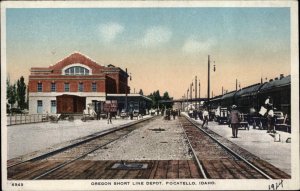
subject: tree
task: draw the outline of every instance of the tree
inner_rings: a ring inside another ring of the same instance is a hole
[[[161,98],[159,90],[158,90],[156,91],[155,91],[149,95],[148,96],[152,101],[152,107],[157,108],[159,107],[160,109],[162,106],[162,104],[158,102],[163,98]]]
[[[151,95],[146,96],[152,100],[151,105],[150,107],[153,108],[154,106],[154,97],[152,93],[149,94]]]
[[[170,98],[168,92],[165,92],[163,95],[163,100],[169,100]]]
[[[142,88],[141,90],[140,88],[139,93],[140,95],[144,95],[143,92]]]
[[[17,82],[17,92],[16,99],[17,97],[18,107],[21,109],[25,109],[26,107],[25,96],[26,98],[26,84],[24,82],[24,78],[22,75],[19,80]]]
[[[6,89],[7,97],[7,101],[10,106],[14,105],[16,102],[16,86],[15,84],[13,85],[10,84],[10,80],[8,78],[7,80],[7,85]]]
[[[161,98],[160,93],[158,89],[157,91],[155,91],[149,95],[148,96],[152,101],[152,107],[156,108],[160,107],[159,108],[165,107],[168,108],[172,108],[173,104],[172,102],[168,103],[160,103],[161,100],[170,100],[174,99],[170,97],[168,92],[166,91]]]
[[[159,102],[161,99],[160,93],[158,89],[157,92],[156,90],[153,94],[154,98],[154,107],[157,107],[155,108],[160,107],[161,107],[161,103],[160,105]]]
[[[169,100],[173,100],[172,99],[169,95],[167,91],[163,94],[162,100],[167,100],[165,101]],[[172,108],[173,104],[172,102],[168,103],[164,103],[164,106],[167,108]]]

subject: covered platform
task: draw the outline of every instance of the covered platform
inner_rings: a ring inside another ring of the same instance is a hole
[[[137,110],[142,114],[147,114],[152,104],[152,100],[149,98],[143,95],[137,94],[107,94],[106,99],[107,100],[117,100],[118,106],[117,108],[119,113],[120,112],[123,110],[126,110],[130,112],[130,111]]]

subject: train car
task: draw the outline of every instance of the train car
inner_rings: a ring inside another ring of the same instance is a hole
[[[210,101],[210,108],[212,109],[216,109],[221,105],[222,99],[222,95],[220,95],[213,97]]]
[[[264,103],[268,96],[270,96],[273,103],[274,108],[276,108],[276,110],[281,111],[285,114],[287,114],[290,118],[291,110],[290,112],[291,106],[291,76],[289,75],[285,77],[284,78],[281,74],[280,78],[276,78],[263,85],[260,89],[258,93],[258,105],[262,106]]]
[[[238,107],[240,111],[241,112],[246,114],[250,113],[250,109],[254,109],[257,112],[260,107],[260,105],[258,105],[258,98],[257,94],[259,89],[264,85],[260,83],[259,83],[240,89],[235,95],[234,100],[235,103]]]
[[[221,101],[222,99],[221,103],[221,107],[226,108],[224,107],[229,108],[234,104],[235,104],[235,100],[234,97],[237,91],[232,91],[223,95]]]
[[[211,98],[210,105],[213,110],[217,110],[218,107],[230,109],[233,104],[237,105],[240,111],[243,115],[244,122],[246,122],[253,125],[253,127],[257,126],[261,129],[265,129],[267,124],[267,120],[265,116],[261,116],[258,112],[263,105],[264,107],[266,99],[270,96],[272,102],[274,107],[274,113],[279,113],[280,115],[275,114],[277,121],[275,126],[282,125],[288,126],[290,132],[291,99],[291,76],[289,75],[285,77],[281,74],[279,78],[275,78],[275,79],[268,82],[254,84],[236,91],[232,91],[223,95],[222,97],[218,96]]]

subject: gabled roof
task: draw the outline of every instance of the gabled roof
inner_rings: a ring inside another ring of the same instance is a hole
[[[77,63],[80,63],[86,65],[91,68],[95,68],[99,69],[104,67],[102,66],[81,53],[77,52],[75,52],[62,60],[58,62],[52,66],[48,67],[55,70],[58,70],[64,68],[65,66]]]

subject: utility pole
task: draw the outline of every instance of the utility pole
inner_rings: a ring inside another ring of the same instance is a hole
[[[192,95],[193,89],[192,90],[193,86],[193,81],[190,85],[190,99],[192,99]]]
[[[189,102],[188,103],[189,95],[189,87],[187,90],[187,106]]]
[[[238,80],[236,78],[236,90],[237,92],[238,84]]]
[[[127,96],[128,92],[128,76],[127,67],[126,70],[126,76],[127,82],[126,87],[126,91],[125,104],[125,111],[128,112],[128,99],[127,98],[128,94]]]
[[[199,98],[201,98],[200,89],[200,85],[201,87],[200,83],[200,79],[199,81]]]
[[[195,107],[197,110],[197,99],[196,101],[197,97],[197,76],[195,76]]]
[[[184,111],[185,103],[185,94],[184,94],[182,102],[183,106],[181,109],[183,110],[181,111]]]
[[[201,101],[200,98],[201,98],[200,93],[200,79],[199,82],[199,91],[198,89],[199,93],[199,110],[200,108]]]
[[[195,76],[195,99],[197,99],[197,76]]]
[[[131,81],[131,72],[129,76],[127,70],[127,67],[125,71],[126,73],[126,78],[127,80],[125,94],[126,92],[125,101],[125,109],[127,113],[128,111],[128,88],[129,90],[128,83],[128,76],[130,81]]]
[[[210,97],[210,55],[208,55],[208,82],[207,97],[207,101],[208,111],[209,111]]]
[[[222,85],[222,96],[224,91],[223,87]]]

